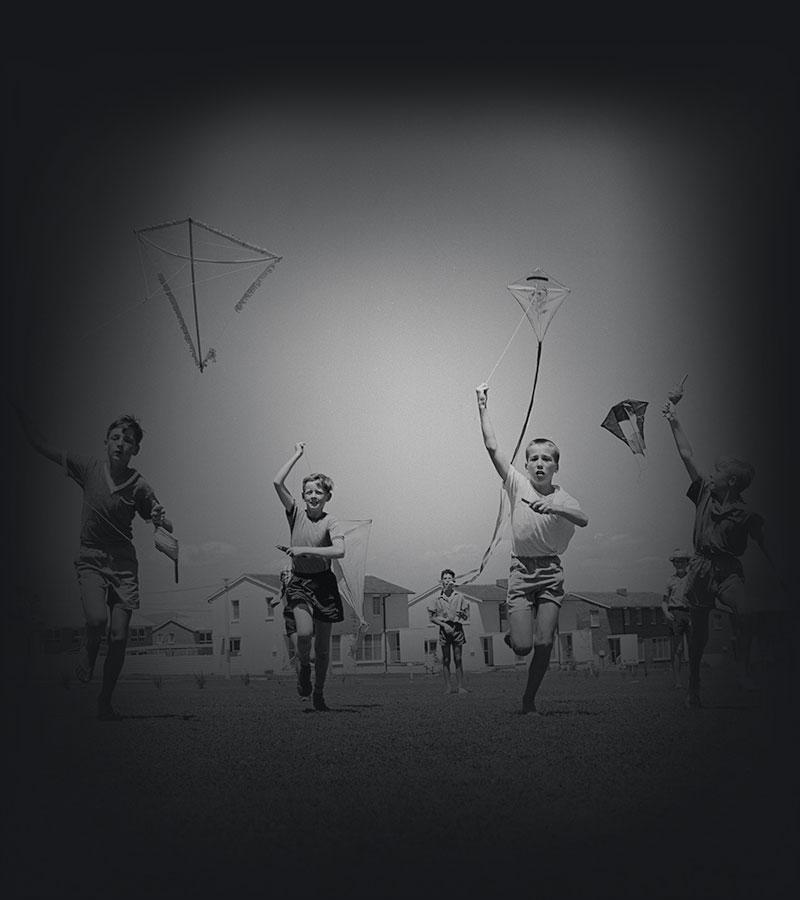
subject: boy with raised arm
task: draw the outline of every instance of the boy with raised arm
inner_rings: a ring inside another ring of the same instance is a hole
[[[291,576],[286,587],[284,614],[287,632],[295,642],[298,693],[302,698],[313,694],[314,709],[321,711],[328,710],[324,697],[324,687],[329,662],[332,624],[344,620],[343,605],[330,561],[345,555],[344,537],[338,530],[337,520],[324,510],[332,495],[333,481],[327,476],[318,472],[308,475],[302,480],[302,497],[304,508],[299,505],[285,484],[287,476],[304,452],[305,442],[297,442],[293,455],[274,476],[274,487],[285,509],[290,529],[290,546],[284,550],[292,559]],[[314,682],[312,686],[310,656],[313,636],[315,653]]]
[[[39,454],[63,467],[66,473],[83,489],[83,501],[79,551],[75,563],[85,619],[85,639],[79,651],[75,674],[82,683],[91,681],[102,638],[108,632],[108,647],[97,708],[99,720],[116,720],[121,718],[110,702],[123,666],[132,612],[139,607],[138,561],[132,538],[132,522],[136,513],[143,519],[172,532],[173,526],[151,487],[129,461],[138,454],[143,436],[142,427],[132,415],[122,415],[108,426],[105,441],[105,458],[84,457],[55,448],[21,409],[15,408],[26,439]]]
[[[559,468],[560,450],[550,438],[535,438],[526,446],[524,475],[515,468],[506,454],[499,449],[487,407],[488,385],[482,384],[476,390],[481,428],[485,447],[509,497],[511,513],[512,557],[508,581],[507,602],[509,630],[505,641],[519,657],[534,651],[522,700],[522,713],[536,713],[536,695],[549,665],[559,612],[564,593],[564,578],[560,556],[566,549],[576,526],[585,527],[589,521],[575,499],[552,480]]]
[[[689,601],[691,620],[689,647],[689,689],[686,701],[686,707],[700,707],[700,666],[704,649],[708,641],[709,613],[716,606],[730,614],[737,646],[736,650],[740,684],[747,682],[747,654],[742,646],[741,618],[744,612],[746,599],[743,568],[739,558],[744,554],[749,539],[754,540],[770,563],[774,565],[765,544],[763,517],[749,508],[742,498],[742,493],[751,483],[755,473],[752,464],[727,456],[719,457],[710,476],[703,475],[695,463],[691,446],[677,418],[675,402],[668,400],[661,411],[670,426],[678,452],[691,480],[687,495],[696,508],[693,531],[694,554],[689,563],[687,596]]]

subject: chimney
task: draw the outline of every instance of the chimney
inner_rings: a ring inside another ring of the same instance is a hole
[[[628,593],[627,588],[623,587],[621,588],[616,589],[616,593],[621,596],[626,597]]]

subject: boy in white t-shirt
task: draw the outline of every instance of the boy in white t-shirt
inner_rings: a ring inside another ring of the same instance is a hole
[[[589,519],[580,508],[578,502],[552,480],[559,467],[560,450],[551,439],[537,437],[526,446],[525,476],[513,467],[509,458],[499,449],[487,408],[488,385],[482,384],[476,390],[484,445],[509,497],[511,510],[512,558],[508,580],[507,601],[509,628],[505,641],[519,657],[534,651],[522,700],[522,713],[536,713],[535,697],[549,664],[560,607],[564,594],[564,578],[559,555],[566,550],[576,526],[585,527]]]

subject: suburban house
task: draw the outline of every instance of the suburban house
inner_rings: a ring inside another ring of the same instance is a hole
[[[218,662],[217,671],[224,675],[288,671],[290,666],[281,605],[279,601],[281,586],[279,576],[274,574],[243,573],[206,598],[213,611],[213,652]],[[384,670],[390,659],[398,659],[400,652],[400,633],[408,624],[408,598],[413,591],[368,574],[364,582],[364,615],[369,626],[354,649],[352,637],[358,622],[353,612],[345,605],[345,621],[332,626],[331,667],[335,668],[352,664],[360,670]]]

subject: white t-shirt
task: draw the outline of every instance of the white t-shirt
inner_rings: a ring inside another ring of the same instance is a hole
[[[539,493],[528,478],[511,465],[503,486],[509,497],[511,509],[512,555],[520,557],[533,557],[553,555],[559,555],[565,551],[575,531],[575,525],[560,515],[537,513],[523,500],[534,501],[545,496]],[[572,509],[580,509],[578,502],[559,486],[553,484],[554,492],[549,495],[555,505]]]

